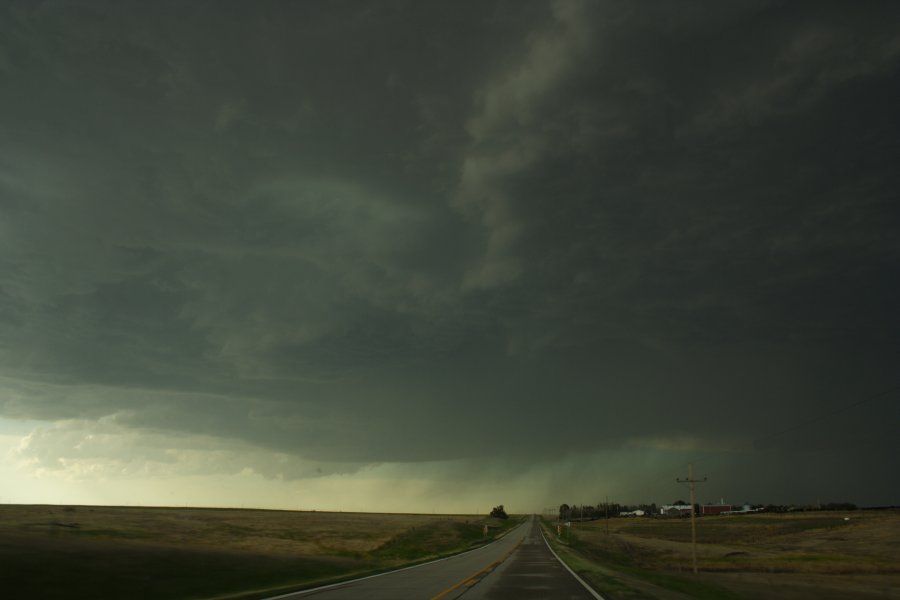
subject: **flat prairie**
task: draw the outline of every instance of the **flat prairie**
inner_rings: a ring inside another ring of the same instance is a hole
[[[690,519],[634,518],[617,518],[604,521],[575,524],[570,542],[566,548],[586,561],[584,569],[590,571],[590,564],[598,565],[595,579],[616,578],[623,588],[616,597],[790,599],[795,600],[839,598],[900,598],[900,510],[861,510],[842,512],[761,513],[746,515],[703,517],[697,519],[697,556],[699,575],[692,574],[691,532]],[[643,590],[629,596],[627,581],[632,581]],[[646,587],[652,583],[657,591]]]
[[[512,523],[482,516],[348,513],[196,508],[157,508],[43,505],[0,505],[0,593],[3,597],[64,598],[250,598],[271,595],[280,590],[377,571],[466,549],[484,542],[483,525],[490,526],[488,540]]]

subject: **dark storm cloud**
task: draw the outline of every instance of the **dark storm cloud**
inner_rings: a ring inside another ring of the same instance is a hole
[[[98,3],[12,4],[0,17],[0,303],[0,367],[4,378],[3,413],[10,417],[51,419],[116,417],[118,426],[219,436],[319,460],[364,462],[431,460],[608,449],[691,438],[696,448],[752,449],[754,439],[896,386],[899,322],[897,156],[900,47],[896,6],[751,3],[673,5],[665,3],[419,3],[174,6]],[[819,425],[768,440],[788,458],[797,439],[822,452],[834,443]],[[860,417],[843,450],[857,459],[870,455],[858,439],[883,432],[876,420]]]

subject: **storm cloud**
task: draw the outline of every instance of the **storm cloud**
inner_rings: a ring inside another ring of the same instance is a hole
[[[669,500],[688,459],[706,467],[719,495],[757,501],[853,500],[862,503],[900,503],[896,479],[900,336],[900,168],[900,28],[896,3],[806,3],[452,2],[152,3],[148,2],[8,2],[0,18],[0,418],[36,424],[10,455],[25,471],[104,479],[252,472],[290,482],[379,472],[389,479],[420,481],[423,507],[468,476],[510,493],[525,510],[556,501],[593,502],[610,489],[627,501]]]

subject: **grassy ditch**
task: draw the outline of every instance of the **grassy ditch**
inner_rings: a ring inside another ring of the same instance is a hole
[[[418,527],[414,527],[399,534],[369,553],[370,558],[410,561],[415,561],[430,556],[447,554],[483,544],[485,540],[483,533],[483,522],[474,520],[465,522],[451,521],[441,521]],[[493,531],[505,530],[505,527],[499,527]]]
[[[218,597],[250,598],[381,571],[462,551],[491,540],[517,523],[476,516],[333,513],[220,509],[32,506],[1,505],[0,516],[0,587],[9,597],[64,598],[165,598],[194,599]],[[486,539],[482,534],[485,524],[490,528]]]
[[[628,552],[597,546],[585,540],[579,532],[570,532],[563,541],[552,536],[552,531],[544,530],[554,549],[570,567],[607,598],[618,600],[647,599],[665,599],[675,593],[685,597],[707,600],[735,600],[741,597],[718,585],[703,581],[688,575],[673,574],[642,567],[636,559]]]

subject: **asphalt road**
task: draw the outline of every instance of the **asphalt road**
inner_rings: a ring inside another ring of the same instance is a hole
[[[316,600],[453,600],[457,598],[468,600],[526,600],[530,599],[595,600],[601,597],[585,588],[553,555],[543,539],[536,519],[533,517],[496,542],[473,551],[431,563],[340,584],[278,596],[268,600],[312,598]]]

